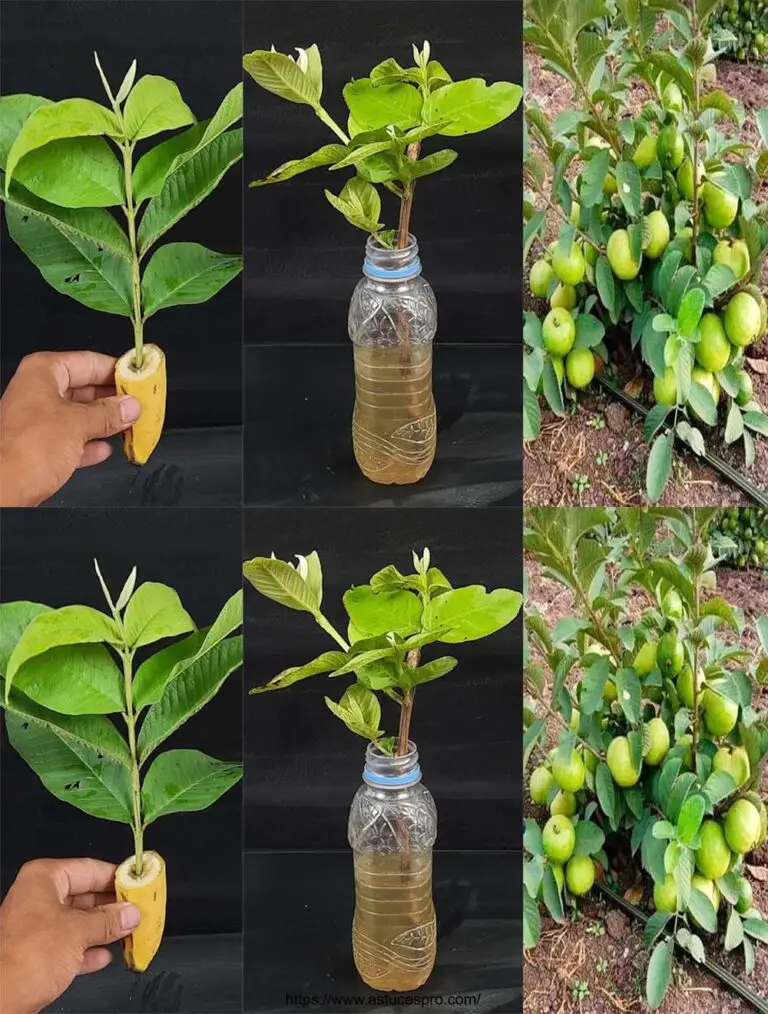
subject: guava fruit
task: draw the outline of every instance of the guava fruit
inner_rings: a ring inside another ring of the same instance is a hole
[[[714,881],[724,876],[728,871],[732,859],[731,852],[727,844],[723,828],[716,820],[708,819],[703,821],[699,832],[701,843],[700,847],[696,852],[696,867],[702,875]]]
[[[558,244],[552,256],[552,267],[555,274],[561,283],[573,286],[577,285],[583,280],[585,273],[585,263],[583,254],[579,245],[575,241],[571,246],[569,251],[564,253]]]
[[[667,754],[670,746],[670,737],[668,727],[660,717],[655,717],[644,725],[650,736],[650,745],[643,761],[650,766],[658,766]]]
[[[648,257],[654,260],[662,255],[670,240],[670,230],[669,223],[665,215],[659,210],[654,210],[644,218],[650,230],[650,239],[643,253]]]
[[[657,135],[651,133],[642,138],[635,150],[632,157],[635,163],[639,169],[644,170],[648,168],[657,159],[658,139]]]
[[[572,348],[575,338],[575,324],[573,318],[569,312],[562,308],[555,308],[550,311],[544,319],[542,331],[544,345],[549,354],[561,357],[566,355]]]
[[[554,816],[559,815],[570,817],[576,813],[577,807],[577,801],[574,793],[559,791],[557,792],[550,805],[550,814]]]
[[[699,327],[699,341],[695,346],[695,359],[704,370],[714,373],[724,369],[728,364],[732,349],[731,344],[726,334],[721,318],[715,313],[709,312],[702,316]]]
[[[724,229],[729,227],[734,221],[738,212],[739,198],[707,179],[702,186],[702,195],[706,220],[713,229]]]
[[[585,771],[583,763],[578,751],[574,749],[566,759],[556,754],[552,767],[552,774],[560,789],[567,792],[575,793],[583,787],[585,780]]]
[[[606,247],[607,258],[614,273],[618,278],[625,281],[634,279],[639,274],[642,258],[636,261],[632,257],[630,238],[626,229],[618,229],[611,234]]]
[[[565,360],[565,367],[566,375],[571,386],[576,389],[582,389],[587,387],[593,379],[595,374],[595,363],[594,356],[591,350],[586,348],[571,349]]]
[[[635,656],[633,663],[633,667],[640,678],[649,675],[656,668],[658,644],[654,641],[647,641],[639,650]]]
[[[609,745],[606,755],[606,763],[615,782],[621,787],[628,788],[637,784],[641,771],[633,766],[630,745],[628,739],[622,735],[613,739]]]
[[[740,746],[722,746],[717,751],[713,759],[712,765],[713,771],[722,771],[730,775],[737,787],[741,787],[749,780],[751,773],[749,758],[746,750]]]
[[[762,833],[761,817],[759,811],[749,800],[742,798],[733,803],[726,814],[725,823],[725,837],[730,849],[737,854],[744,854],[753,850],[757,845]]]
[[[550,298],[550,306],[552,309],[561,308],[569,311],[575,308],[577,303],[577,295],[576,290],[573,286],[558,284]]]
[[[749,293],[743,291],[735,294],[728,303],[725,312],[725,330],[728,337],[733,344],[742,348],[752,344],[761,333],[762,323],[762,316],[759,304]]]
[[[594,862],[590,856],[580,855],[569,859],[565,868],[565,877],[569,892],[575,896],[582,896],[588,893],[594,884],[595,876]]]
[[[683,139],[675,124],[669,124],[660,131],[658,139],[657,153],[663,169],[673,171],[678,169],[682,164],[685,152]]]
[[[678,903],[676,882],[673,874],[667,874],[663,883],[654,883],[653,892],[654,906],[657,911],[668,913],[673,913],[677,911]]]
[[[545,766],[539,766],[532,772],[529,783],[529,790],[532,801],[537,804],[546,804],[549,792],[554,780],[552,773]]]
[[[663,377],[654,376],[653,385],[653,392],[656,403],[667,405],[675,405],[678,401],[678,393],[675,372],[673,367],[666,367]]]
[[[732,731],[736,724],[738,716],[738,704],[717,692],[717,683],[713,683],[704,689],[702,697],[702,707],[706,725],[711,735],[715,737],[726,736]]]
[[[573,825],[569,818],[564,815],[554,815],[548,820],[543,829],[542,840],[545,855],[554,863],[563,864],[569,860],[575,847],[575,833]]]
[[[657,662],[663,676],[668,677],[673,677],[678,675],[682,669],[685,658],[683,646],[674,632],[668,632],[662,636],[659,641],[657,653]]]
[[[545,298],[549,290],[550,283],[554,279],[555,275],[551,265],[545,259],[541,258],[535,262],[531,268],[529,278],[529,282],[532,294],[538,298]]]
[[[740,239],[723,239],[718,242],[713,252],[712,258],[713,264],[721,264],[730,268],[738,281],[750,272],[751,265],[749,250],[745,241]]]

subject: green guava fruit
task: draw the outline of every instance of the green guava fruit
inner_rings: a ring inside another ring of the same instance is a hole
[[[562,308],[555,308],[548,313],[544,320],[542,329],[544,345],[547,351],[554,356],[563,357],[572,349],[575,338],[575,322],[569,311]]]
[[[613,779],[620,787],[627,788],[634,786],[640,778],[640,769],[635,769],[632,762],[631,749],[628,739],[622,735],[613,739],[609,745],[606,755],[606,762]]]
[[[544,852],[547,857],[551,861],[562,865],[568,861],[573,853],[575,845],[575,832],[572,822],[567,816],[559,814],[551,817],[544,826],[542,838]]]

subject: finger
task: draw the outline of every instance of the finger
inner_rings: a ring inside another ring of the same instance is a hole
[[[86,911],[77,911],[79,918],[74,925],[82,943],[89,948],[115,942],[125,937],[140,924],[140,911],[136,906],[129,903],[114,904],[98,906]]]
[[[112,960],[112,953],[107,948],[101,947],[94,947],[86,951],[83,957],[81,965],[77,974],[81,975],[88,974],[102,970],[110,964]]]
[[[90,909],[99,906],[111,904],[115,903],[115,894],[113,890],[112,892],[91,892],[72,896],[70,899],[70,904],[72,908],[84,910]]]
[[[108,892],[113,889],[116,865],[103,861],[87,858],[75,858],[77,859],[41,860],[41,867],[48,870],[50,878],[56,889],[62,904],[69,896],[99,892]]]
[[[91,386],[108,386],[113,383],[116,358],[87,350],[50,354],[51,364],[62,395],[72,388],[81,388]]]
[[[89,467],[101,463],[109,458],[112,453],[112,448],[110,444],[105,441],[89,441],[85,446],[78,467],[80,468]]]
[[[119,433],[126,429],[140,417],[140,403],[130,395],[96,400],[86,405],[77,406],[82,416],[85,440],[93,440],[111,436]]]
[[[70,392],[70,400],[74,402],[85,403],[115,395],[115,385],[98,386],[92,385],[72,389]]]

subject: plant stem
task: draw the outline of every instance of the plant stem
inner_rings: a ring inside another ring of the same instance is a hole
[[[128,225],[128,231],[132,257],[133,324],[134,330],[135,355],[133,365],[139,371],[143,364],[143,321],[141,303],[141,282],[139,256],[136,232],[136,218],[137,208],[134,202],[132,172],[133,145],[127,142],[121,146],[123,158],[126,198],[126,203],[124,209]]]
[[[133,708],[132,689],[132,654],[126,651],[122,654],[126,710],[124,715],[128,731],[128,740],[131,758],[134,849],[134,871],[137,877],[141,877],[143,866],[143,828],[141,806],[141,791],[138,758],[136,740],[136,715]]]
[[[398,228],[397,249],[404,249],[408,243],[413,200],[415,185],[415,181],[411,181],[405,188],[401,203]],[[414,163],[418,160],[421,148],[420,142],[415,142],[406,149],[406,158]]]
[[[401,708],[396,756],[403,756],[407,754],[415,693],[415,689],[411,688],[404,693]],[[407,653],[405,663],[409,668],[416,668],[419,664],[421,653],[420,649],[415,649]]]
[[[322,106],[316,105],[314,110],[319,119],[334,132],[339,139],[346,145],[350,144],[350,139],[342,129],[338,125]]]
[[[334,639],[345,652],[350,651],[350,646],[321,612],[314,614],[316,621],[320,627]]]

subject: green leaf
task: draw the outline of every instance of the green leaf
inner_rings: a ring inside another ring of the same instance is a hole
[[[272,558],[257,557],[243,563],[243,572],[248,581],[264,596],[288,608],[315,613],[319,610],[320,604],[317,595],[290,563]]]
[[[575,324],[575,331],[574,348],[595,348],[603,339],[605,335],[605,326],[598,318],[588,313],[580,313],[576,319]]]
[[[195,623],[183,607],[180,599],[175,590],[164,584],[153,582],[145,582],[136,590],[127,607],[124,616],[124,627],[127,645],[134,649],[158,640],[187,633],[195,629]]]
[[[159,248],[152,257],[144,273],[141,284],[143,306],[145,317],[172,306],[205,303],[242,271],[242,260],[240,256],[221,254],[195,243],[170,243]]]
[[[73,98],[40,106],[27,118],[13,142],[7,156],[5,186],[7,193],[16,168],[22,158],[31,152],[61,138],[104,136],[119,137],[121,132],[115,113],[88,99]]]
[[[101,209],[60,210],[46,214],[39,210],[31,214],[27,205],[38,200],[31,195],[22,199],[15,190],[11,203],[6,203],[6,221],[9,234],[53,288],[96,310],[128,317],[132,316],[131,270],[128,260],[115,255],[95,237],[103,231],[114,243],[123,241],[117,238],[120,228],[108,212]]]
[[[518,592],[502,588],[487,592],[484,586],[473,585],[446,592],[433,601],[430,606],[429,627],[434,628],[448,628],[439,639],[445,643],[457,643],[483,638],[507,626],[518,614],[523,598]]]
[[[39,96],[24,94],[14,94],[16,95],[0,96],[0,168],[5,169],[9,153],[16,137],[27,120],[37,108],[51,104],[50,100]]]
[[[519,85],[506,82],[497,82],[489,86],[480,78],[474,78],[447,85],[431,93],[427,99],[424,111],[424,119],[430,122],[445,120],[450,122],[439,132],[445,136],[460,136],[485,130],[505,120],[518,108],[522,97],[522,89]]]
[[[167,738],[214,697],[230,674],[242,665],[243,637],[235,636],[221,641],[167,683],[159,702],[151,706],[142,724],[138,739],[140,763],[144,763],[149,755]]]
[[[602,705],[603,693],[611,668],[610,658],[602,655],[589,667],[582,679],[582,686],[581,709],[584,714],[591,715]]]
[[[605,834],[596,824],[588,820],[579,820],[575,828],[575,842],[574,855],[595,855],[602,849],[605,841]]]
[[[418,179],[440,171],[453,164],[458,156],[456,151],[449,149],[444,149],[433,153],[413,163],[407,163],[411,168],[410,175],[412,179]]]
[[[311,676],[326,673],[331,673],[346,663],[348,657],[346,653],[339,651],[327,651],[310,662],[300,666],[290,667],[284,670],[265,685],[252,688],[250,693],[255,694],[284,688]]]
[[[31,722],[48,730],[57,736],[66,744],[71,742],[78,746],[92,750],[97,754],[105,755],[111,760],[130,769],[131,759],[127,743],[120,734],[112,721],[101,715],[65,715],[40,706],[13,688],[7,704],[0,703],[8,713],[17,716],[19,720],[26,723]]]
[[[650,950],[653,944],[668,922],[672,917],[670,913],[657,911],[650,916],[644,928],[643,934],[645,947]]]
[[[735,401],[731,401],[726,421],[725,440],[727,444],[731,444],[742,438],[744,431],[744,423],[741,410]]]
[[[717,931],[717,916],[716,911],[709,898],[699,890],[696,887],[692,888],[688,906],[688,910],[705,932],[714,933]]]
[[[616,686],[618,702],[629,724],[637,724],[641,717],[641,687],[639,678],[633,669],[620,668],[615,674],[614,681]]]
[[[383,152],[395,152],[395,146],[392,140],[388,139],[357,145],[347,150],[342,158],[337,163],[333,165],[331,171],[334,171],[352,166],[355,166],[364,161],[368,158]]]
[[[541,932],[541,921],[537,901],[524,889],[523,900],[523,944],[524,948],[530,948],[535,947],[540,938]]]
[[[742,921],[740,916],[736,909],[732,907],[727,924],[724,945],[726,951],[731,951],[742,945],[744,937],[744,931]]]
[[[229,168],[242,158],[243,133],[241,128],[221,134],[200,150],[192,155],[178,168],[168,176],[159,194],[150,200],[142,217],[137,233],[141,256],[166,232],[190,211],[202,202],[217,186]]]
[[[17,601],[0,604],[0,675],[5,676],[11,655],[26,628],[39,614],[51,611],[49,607],[42,604],[24,601]]]
[[[133,176],[134,195],[138,201],[160,194],[166,179],[188,161],[205,149],[243,116],[243,86],[240,82],[226,95],[214,116],[209,120],[195,125],[187,131],[164,142],[147,152],[136,165]]]
[[[25,694],[29,699],[46,708],[65,715],[97,715],[121,712],[125,706],[122,674],[109,652],[100,644],[72,644],[53,647],[41,654],[36,654],[21,665],[15,674],[14,687]]]
[[[618,315],[621,304],[619,290],[609,262],[606,256],[601,253],[595,267],[595,279],[598,293],[603,304],[609,312],[611,319],[615,324],[618,320]]]
[[[761,919],[750,917],[743,920],[743,928],[745,933],[765,944],[768,944],[768,923]]]
[[[616,167],[615,174],[618,188],[617,193],[629,216],[635,218],[640,216],[642,209],[641,178],[637,167],[633,161],[620,161]]]
[[[328,190],[324,191],[326,198],[347,220],[352,225],[365,231],[373,233],[382,228],[382,224],[379,220],[381,209],[381,200],[375,187],[367,181],[359,177],[353,177],[344,186],[338,197]]]
[[[59,230],[65,238],[70,235],[87,240],[130,263],[131,253],[128,237],[112,215],[100,208],[66,209],[39,199],[14,182],[7,197],[0,193],[0,199],[5,200],[8,206],[18,208],[22,215],[32,215]]]
[[[198,811],[205,809],[217,800],[242,778],[242,765],[238,763],[223,762],[195,750],[171,750],[156,758],[146,775],[141,790],[142,809],[145,827],[160,817],[174,813]]]
[[[714,426],[717,421],[717,407],[711,394],[703,385],[696,381],[693,381],[690,386],[690,390],[688,396],[688,403],[707,425]]]
[[[555,921],[559,923],[564,923],[563,905],[559,887],[556,880],[551,866],[547,865],[545,869],[542,884],[542,890],[544,902],[550,914]]]
[[[383,127],[392,126],[405,130],[420,124],[422,109],[422,97],[419,90],[406,83],[386,85],[374,85],[369,78],[361,78],[347,84],[343,90],[343,96],[351,115],[361,131],[377,130]],[[440,89],[435,95],[439,95],[445,89]],[[444,115],[435,119],[447,119]]]
[[[523,390],[523,437],[524,441],[531,441],[536,440],[540,432],[541,422],[541,414],[538,402],[538,398],[534,391],[525,383]]]
[[[326,696],[324,701],[328,707],[353,733],[367,739],[377,739],[381,734],[379,727],[381,716],[381,709],[375,693],[356,683],[348,687],[338,704]]]
[[[48,724],[33,721],[26,716],[14,713],[6,713],[6,729],[10,743],[53,795],[62,800],[95,817],[131,824],[131,778],[129,770],[123,764],[114,762],[107,754],[84,745],[78,737],[64,736]],[[96,716],[81,716],[77,721],[87,726],[88,738],[99,735],[95,728],[100,719]],[[100,721],[108,723],[108,718]]]
[[[705,813],[706,805],[704,797],[697,793],[687,798],[682,807],[677,822],[677,833],[681,841],[688,845],[692,845],[699,831]]]
[[[144,75],[133,87],[124,106],[123,115],[126,136],[134,142],[163,131],[180,128],[195,122],[195,117],[183,100],[176,84],[168,79],[157,75]]]
[[[533,818],[524,818],[523,848],[533,856],[543,856],[543,841],[541,828]]]
[[[407,669],[408,683],[410,687],[415,687],[442,677],[453,670],[458,664],[458,659],[449,656],[445,656],[431,661],[421,666],[408,670]]]
[[[420,629],[423,607],[419,597],[407,590],[374,592],[370,585],[362,585],[348,590],[343,597],[343,603],[351,622],[362,637],[368,638],[394,632],[404,638],[415,633]]]
[[[266,90],[287,101],[314,106],[318,104],[320,97],[317,87],[290,57],[284,54],[265,50],[256,50],[243,56],[243,65],[245,69],[257,83]]]
[[[714,616],[729,626],[737,633],[741,633],[741,629],[735,612],[732,606],[722,596],[713,596],[706,601],[700,610],[700,617],[710,616]]]
[[[354,672],[361,673],[365,671],[368,666],[393,658],[396,650],[390,646],[374,648],[369,650],[357,650],[360,644],[370,643],[369,639],[364,639],[364,641],[356,643],[353,650],[345,659],[342,665],[333,672],[330,676],[335,677]]]
[[[27,154],[17,166],[14,180],[39,198],[61,207],[70,208],[95,208],[121,205],[124,201],[123,169],[109,146],[101,137],[67,138],[54,141]]]
[[[612,829],[616,830],[618,826],[619,806],[619,801],[610,771],[604,762],[600,762],[596,771],[595,784],[596,792],[601,808],[608,818]]]
[[[599,150],[588,162],[581,174],[581,183],[579,193],[579,201],[582,207],[589,208],[601,202],[603,197],[603,186],[611,164],[611,153],[607,150]]]
[[[706,298],[704,291],[699,286],[686,291],[677,314],[677,323],[679,331],[683,336],[691,338],[695,335],[705,306]]]
[[[325,145],[305,158],[290,160],[282,164],[262,179],[253,181],[249,186],[258,187],[287,180],[297,175],[313,169],[334,164],[344,157],[348,149],[344,145],[337,143]]]
[[[672,432],[658,436],[651,448],[648,460],[646,482],[647,495],[651,503],[655,503],[661,498],[671,473],[672,461],[672,450],[674,438]]]
[[[57,647],[76,644],[90,644],[104,642],[119,645],[121,637],[113,619],[90,607],[77,605],[41,612],[26,626],[8,660],[6,674],[6,692],[8,692],[19,669],[30,659]]]
[[[744,413],[743,418],[744,425],[765,437],[768,437],[768,416],[759,411],[750,410]]]
[[[672,942],[662,941],[656,945],[649,962],[646,980],[646,997],[649,1007],[653,1010],[658,1009],[661,1005],[671,980],[672,966]]]

